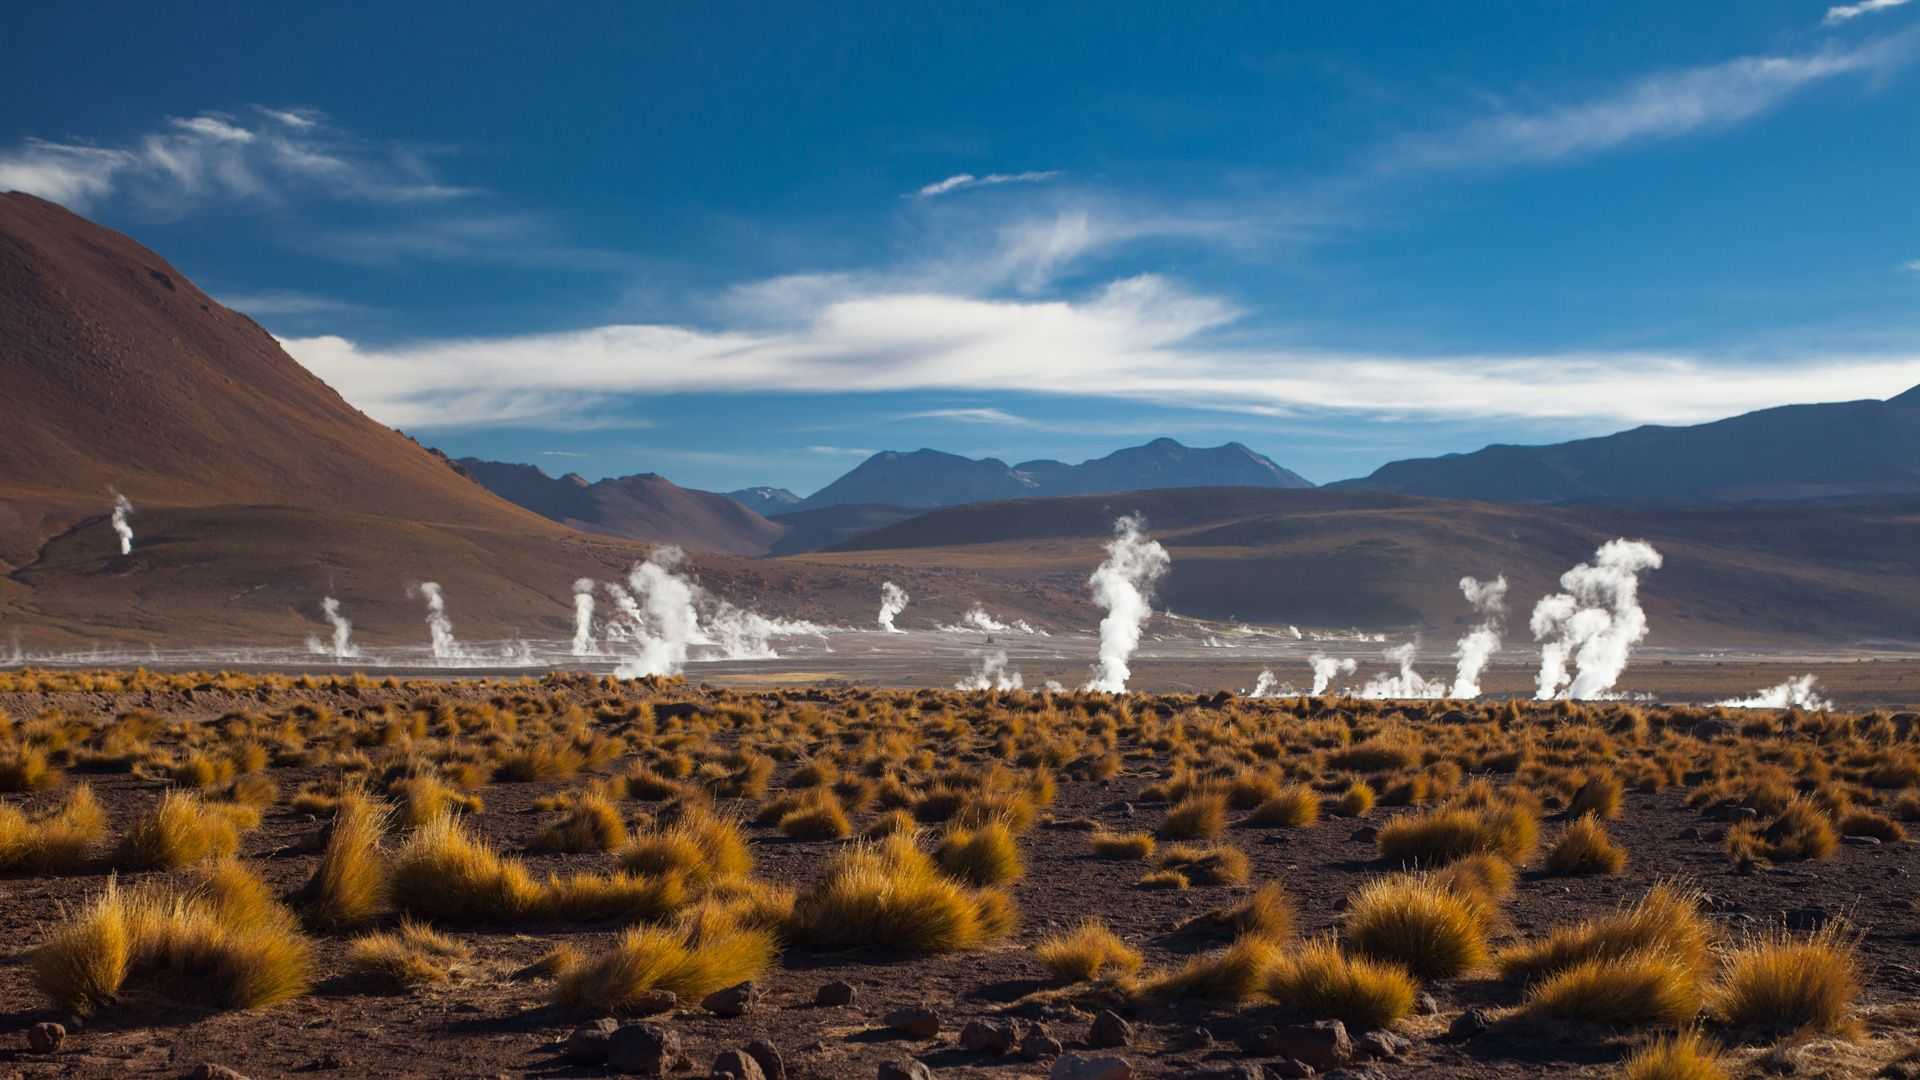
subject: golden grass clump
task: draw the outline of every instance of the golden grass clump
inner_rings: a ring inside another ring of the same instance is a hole
[[[1460,859],[1430,873],[1430,879],[1436,884],[1473,901],[1490,913],[1513,892],[1516,872],[1511,863],[1496,855],[1482,854]]]
[[[1567,808],[1568,816],[1575,819],[1591,814],[1600,819],[1611,820],[1619,816],[1624,785],[1618,778],[1610,774],[1600,774],[1587,779],[1583,785],[1574,792]]]
[[[680,928],[645,926],[627,928],[608,951],[588,958],[559,973],[553,999],[563,1007],[578,1012],[624,1012],[648,991],[662,990],[674,993],[681,1001],[696,1002],[714,991],[763,976],[778,953],[774,934],[764,929],[739,927],[718,916],[695,919]]]
[[[1422,978],[1451,978],[1482,966],[1488,959],[1484,910],[1472,900],[1425,877],[1394,875],[1367,883],[1350,898],[1343,930],[1350,950],[1359,955],[1397,965]]]
[[[61,781],[61,772],[52,766],[45,749],[35,746],[19,746],[0,751],[0,793],[24,793],[49,789]]]
[[[1094,853],[1103,858],[1113,859],[1144,860],[1151,857],[1157,847],[1153,834],[1144,831],[1120,833],[1101,829],[1093,832],[1088,840]]]
[[[468,834],[456,818],[445,814],[418,828],[392,857],[390,875],[392,901],[401,911],[428,918],[460,922],[500,921],[528,915],[542,899],[540,887],[521,863],[501,857],[492,847]]]
[[[1298,919],[1293,899],[1280,884],[1271,881],[1237,903],[1210,911],[1189,920],[1179,928],[1184,931],[1218,932],[1234,938],[1253,934],[1284,942],[1292,937]]]
[[[353,926],[371,919],[385,908],[389,893],[388,866],[381,846],[389,810],[357,785],[341,793],[320,859],[301,896],[309,917],[322,926]]]
[[[1418,987],[1414,978],[1404,969],[1392,963],[1344,954],[1331,937],[1313,940],[1280,960],[1266,973],[1265,993],[1281,1006],[1314,1019],[1333,1019],[1360,1029],[1387,1028],[1412,1012]]]
[[[1611,875],[1621,872],[1627,864],[1627,852],[1612,839],[1597,817],[1588,812],[1566,828],[1548,852],[1545,863],[1548,873],[1561,876]]]
[[[482,801],[476,796],[462,793],[436,776],[424,775],[411,778],[392,785],[391,792],[399,797],[399,816],[402,823],[411,828],[421,827],[437,818],[457,812],[476,813],[482,809]]]
[[[1843,814],[1837,824],[1838,830],[1842,836],[1860,836],[1871,837],[1885,843],[1898,843],[1906,839],[1906,831],[1899,823],[1886,816],[1862,809],[1854,809]]]
[[[1372,786],[1364,781],[1354,781],[1333,804],[1333,809],[1336,814],[1346,817],[1359,817],[1372,810],[1376,802],[1377,796]]]
[[[1839,837],[1828,814],[1806,796],[1795,796],[1772,823],[1763,828],[1752,822],[1737,825],[1728,832],[1726,839],[1727,850],[1738,860],[1752,859],[1777,862],[1826,859],[1839,847]]]
[[[1144,889],[1182,891],[1191,888],[1192,881],[1181,871],[1169,869],[1151,870],[1140,878],[1138,885]]]
[[[248,1009],[263,1007],[303,995],[312,983],[312,945],[299,931],[292,913],[274,901],[261,882],[236,864],[218,866],[199,888],[185,891],[156,888],[123,890],[114,881],[77,917],[58,928],[31,956],[34,983],[53,1005],[85,1014],[119,999],[128,982],[161,981],[168,997],[186,996],[217,1008]]]
[[[838,798],[828,792],[807,800],[803,805],[781,815],[776,825],[783,834],[794,839],[817,841],[840,839],[852,835],[852,825]]]
[[[1150,999],[1163,1000],[1193,999],[1217,1002],[1237,1003],[1249,1001],[1265,990],[1266,977],[1284,960],[1284,946],[1273,939],[1258,935],[1242,936],[1226,947],[1191,958],[1178,969],[1158,974],[1146,980],[1141,993]]]
[[[1655,1040],[1637,1051],[1623,1063],[1620,1075],[1623,1080],[1731,1080],[1732,1076],[1718,1050],[1695,1028]]]
[[[1381,828],[1376,842],[1383,857],[1403,865],[1438,866],[1476,854],[1496,854],[1517,865],[1531,855],[1537,839],[1538,821],[1529,810],[1516,806],[1492,806],[1476,808],[1456,807],[1396,818]]]
[[[913,955],[927,955],[980,948],[1011,930],[1011,901],[1002,892],[972,890],[940,873],[932,860],[903,833],[849,848],[834,856],[821,880],[796,899],[791,926],[794,937],[820,946],[848,948],[862,947]]]
[[[1653,952],[1677,959],[1696,972],[1706,969],[1715,932],[1701,913],[1699,894],[1668,883],[1659,883],[1630,909],[1553,930],[1546,939],[1503,950],[1495,960],[1504,977],[1531,983],[1583,963]]]
[[[943,871],[960,881],[976,887],[1003,885],[1019,879],[1025,872],[1014,833],[1001,823],[990,823],[975,829],[953,827],[947,831],[933,854]]]
[[[677,874],[696,886],[747,875],[754,867],[749,843],[737,822],[704,809],[688,809],[671,825],[636,833],[618,857],[623,868],[634,873],[656,875]]]
[[[627,841],[627,830],[619,809],[601,794],[584,793],[574,801],[561,819],[544,829],[533,841],[532,847],[539,850],[575,853],[612,851],[621,848]]]
[[[1851,1006],[1859,991],[1858,961],[1851,931],[1837,921],[1802,939],[1778,934],[1743,945],[1727,957],[1715,1002],[1715,1011],[1730,1026],[1779,1033],[1804,1030],[1838,1033],[1849,1024]]]
[[[1532,1016],[1618,1027],[1680,1027],[1693,1022],[1705,1004],[1699,968],[1669,953],[1641,951],[1620,956],[1582,961],[1555,973],[1533,987],[1523,1007]]]
[[[1320,797],[1310,788],[1302,784],[1290,784],[1281,788],[1271,796],[1256,806],[1246,820],[1246,824],[1257,827],[1277,827],[1302,828],[1312,826],[1320,819]]]
[[[1174,805],[1156,830],[1162,838],[1177,840],[1216,839],[1226,830],[1228,805],[1226,795],[1214,792],[1192,794]]]
[[[167,791],[151,811],[139,818],[125,834],[114,857],[115,866],[131,869],[171,869],[190,865],[206,859],[230,856],[237,851],[242,832],[259,824],[258,811],[233,804],[209,804],[191,792],[175,789]]]
[[[1056,978],[1068,982],[1088,981],[1104,976],[1129,976],[1137,972],[1144,962],[1141,952],[1123,942],[1101,919],[1089,918],[1070,931],[1050,937],[1035,946],[1036,959]]]
[[[1156,870],[1177,872],[1192,884],[1206,886],[1235,886],[1245,884],[1250,876],[1250,860],[1243,851],[1230,845],[1208,846],[1177,844],[1163,850],[1155,862]]]
[[[86,864],[107,833],[107,818],[88,784],[80,783],[69,790],[62,805],[52,812],[31,819],[11,805],[0,805],[0,873],[24,870],[38,873],[71,872]]]
[[[395,931],[368,934],[357,939],[348,947],[347,966],[350,972],[370,981],[390,987],[405,988],[432,983],[443,983],[450,980],[457,964],[471,956],[471,949],[467,945],[428,926],[408,919],[402,921]]]

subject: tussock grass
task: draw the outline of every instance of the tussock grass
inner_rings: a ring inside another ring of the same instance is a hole
[[[1818,932],[1801,939],[1778,934],[1743,945],[1728,956],[1714,1005],[1716,1013],[1729,1025],[1775,1033],[1805,1030],[1827,1033],[1841,1032],[1849,1023],[1851,1007],[1860,987],[1855,943],[1850,931],[1840,923],[1831,923]]]
[[[1516,872],[1512,864],[1497,855],[1481,854],[1457,860],[1431,873],[1430,878],[1434,883],[1474,902],[1489,914],[1513,893]]]
[[[1488,958],[1484,912],[1471,900],[1427,878],[1396,874],[1368,883],[1350,898],[1343,928],[1350,950],[1360,956],[1395,964],[1422,978],[1450,978],[1483,966]]]
[[[1155,861],[1156,870],[1176,872],[1191,884],[1206,886],[1241,885],[1248,881],[1250,873],[1250,860],[1243,851],[1230,845],[1208,846],[1177,844],[1165,848]]]
[[[852,826],[838,798],[829,792],[810,799],[805,804],[782,815],[778,820],[778,828],[783,834],[798,840],[828,840],[839,839],[852,835]]]
[[[1273,939],[1252,934],[1238,939],[1224,948],[1193,957],[1177,969],[1147,978],[1141,989],[1142,995],[1150,999],[1167,1001],[1189,999],[1228,1003],[1248,1002],[1264,991],[1267,975],[1283,961],[1284,947]]]
[[[258,811],[232,804],[209,804],[190,792],[177,789],[167,791],[152,810],[137,820],[124,836],[113,858],[116,866],[131,869],[169,869],[183,867],[208,859],[230,856],[238,850],[241,833],[259,824]]]
[[[1602,774],[1591,777],[1573,794],[1567,809],[1568,816],[1576,819],[1590,814],[1599,819],[1612,820],[1619,816],[1624,786],[1618,778],[1610,774]]]
[[[59,783],[62,777],[60,771],[52,766],[45,750],[35,746],[20,746],[0,750],[0,793],[25,793],[49,789]]]
[[[1152,856],[1156,848],[1156,841],[1152,834],[1144,831],[1121,833],[1097,829],[1090,835],[1089,842],[1094,853],[1102,858],[1134,860],[1144,860]]]
[[[391,861],[390,886],[393,904],[404,912],[422,917],[457,922],[492,922],[524,917],[534,911],[541,899],[541,889],[521,862],[501,857],[491,846],[471,836],[455,817],[443,815],[418,828],[395,853]]]
[[[1524,1007],[1530,1016],[1621,1027],[1680,1027],[1695,1021],[1705,1002],[1699,969],[1680,957],[1660,952],[1637,952],[1622,956],[1582,961],[1553,974],[1532,988]]]
[[[1547,938],[1502,951],[1495,961],[1505,977],[1531,983],[1583,963],[1652,952],[1675,958],[1695,972],[1705,971],[1715,934],[1700,910],[1699,893],[1668,883],[1657,884],[1630,909],[1554,930]]]
[[[1246,820],[1246,824],[1258,827],[1277,827],[1302,828],[1312,826],[1320,819],[1320,797],[1310,788],[1301,784],[1291,784],[1282,788],[1256,806]]]
[[[1401,865],[1438,866],[1477,854],[1496,854],[1517,865],[1532,854],[1537,839],[1538,823],[1532,812],[1517,806],[1492,806],[1477,808],[1447,808],[1420,815],[1398,817],[1381,828],[1377,841],[1382,857]]]
[[[309,917],[319,925],[337,927],[357,925],[375,917],[387,904],[390,886],[386,858],[381,846],[389,811],[366,791],[356,786],[342,793],[319,861],[302,894]]]
[[[872,820],[861,833],[862,837],[869,840],[877,840],[896,833],[914,834],[920,826],[910,811],[897,807]]]
[[[1397,965],[1365,957],[1344,955],[1331,936],[1314,940],[1279,961],[1266,974],[1264,992],[1279,1005],[1313,1019],[1334,1019],[1361,1029],[1387,1028],[1411,1013],[1419,985],[1407,971]]]
[[[1256,935],[1283,942],[1293,936],[1297,920],[1296,909],[1292,898],[1282,886],[1270,881],[1239,902],[1201,914],[1182,924],[1179,929],[1183,931],[1217,933],[1233,937]]]
[[[1159,837],[1174,840],[1216,839],[1225,831],[1227,824],[1227,797],[1222,793],[1206,792],[1188,796],[1171,808],[1157,829]]]
[[[463,793],[436,776],[424,775],[404,780],[391,785],[391,793],[399,798],[399,822],[410,828],[418,828],[438,818],[456,813],[479,813],[484,807],[479,797]]]
[[[82,783],[70,788],[62,805],[52,812],[30,819],[13,805],[0,805],[0,872],[25,871],[40,873],[63,873],[75,871],[89,862],[94,851],[106,837],[108,824],[105,813],[87,784]]]
[[[1566,828],[1548,852],[1545,865],[1550,874],[1562,876],[1608,875],[1620,873],[1627,864],[1626,850],[1614,842],[1598,819],[1590,813],[1581,817]]]
[[[748,875],[754,866],[749,843],[737,822],[706,810],[690,809],[671,825],[636,833],[619,855],[621,867],[636,874],[679,875],[696,887]]]
[[[621,848],[627,841],[627,830],[619,809],[601,794],[585,793],[575,800],[562,818],[542,831],[531,844],[537,850],[575,853],[612,851]]]
[[[690,897],[687,883],[679,874],[655,875],[624,873],[581,872],[546,877],[529,896],[521,913],[530,918],[580,922],[665,918],[684,907]],[[497,916],[503,920],[513,917],[510,908]]]
[[[1637,1051],[1622,1064],[1621,1080],[1731,1080],[1732,1076],[1718,1050],[1695,1028],[1674,1035],[1660,1038]]]
[[[30,956],[35,985],[52,1005],[84,1014],[117,1001],[131,982],[163,985],[168,996],[226,1009],[257,1009],[304,994],[312,982],[312,948],[290,912],[273,900],[263,884],[235,863],[217,867],[199,888],[184,891],[161,888],[122,889],[114,881],[77,916],[55,930]]]
[[[471,957],[471,947],[422,923],[404,919],[394,931],[366,935],[354,940],[348,951],[347,968],[353,974],[383,985],[402,988],[450,981],[457,963]]]
[[[585,959],[559,974],[553,1000],[564,1008],[578,1012],[625,1012],[644,992],[656,990],[671,991],[683,1001],[696,1002],[714,991],[763,976],[777,955],[776,937],[768,930],[735,926],[722,918],[706,917],[679,928],[648,926],[626,929],[608,951]]]
[[[1341,817],[1359,817],[1371,811],[1375,805],[1377,797],[1373,787],[1364,781],[1354,781],[1333,804],[1333,811]]]
[[[1737,860],[1763,860],[1775,862],[1826,859],[1839,847],[1839,837],[1831,818],[1818,804],[1804,796],[1795,796],[1773,822],[1763,828],[1755,823],[1744,823],[1729,830],[1726,839],[1727,850]]]
[[[1103,976],[1131,976],[1140,969],[1144,961],[1141,952],[1123,942],[1101,919],[1089,918],[1067,933],[1051,936],[1034,947],[1036,959],[1056,978],[1068,982],[1089,981]]]
[[[953,827],[948,830],[935,851],[935,859],[947,874],[967,884],[977,887],[1001,885],[1017,880],[1025,874],[1014,833],[1003,824],[991,823],[976,829]]]
[[[905,835],[895,834],[882,841],[853,846],[834,856],[821,880],[796,899],[791,925],[794,937],[817,945],[844,948],[862,947],[911,955],[927,955],[980,948],[1011,930],[1012,912],[1006,894],[972,890],[940,873],[931,859]]]
[[[1900,824],[1888,817],[1867,810],[1855,809],[1841,815],[1837,826],[1841,836],[1863,836],[1872,837],[1886,843],[1897,843],[1906,839],[1906,831]]]

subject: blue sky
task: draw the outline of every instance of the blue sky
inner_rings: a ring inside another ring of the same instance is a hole
[[[692,487],[821,486],[872,450],[930,446],[978,456],[1086,458],[1163,433],[1197,445],[1238,439],[1319,482],[1360,474],[1394,458],[1589,435],[1647,422],[1690,422],[1787,402],[1889,396],[1920,380],[1920,3],[1745,0],[1737,3],[1232,5],[659,5],[322,5],[286,13],[260,5],[39,5],[13,13],[14,63],[0,70],[0,186],[35,191],[134,235],[285,340],[291,352],[371,414],[448,450],[600,475],[656,470]]]

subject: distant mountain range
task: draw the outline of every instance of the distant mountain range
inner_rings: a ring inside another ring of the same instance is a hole
[[[1125,491],[1210,486],[1310,488],[1312,483],[1237,442],[1211,448],[1190,448],[1172,439],[1163,438],[1075,465],[1052,460],[1034,460],[1011,466],[997,459],[971,459],[930,449],[879,452],[802,502],[799,508],[812,509],[848,504],[879,505],[930,508],[1015,498],[1093,494]]]
[[[1481,501],[1546,503],[1596,501],[1725,501],[1774,500],[1920,492],[1920,386],[1888,400],[1781,406],[1690,427],[1645,426],[1611,435],[1543,446],[1492,445],[1477,452],[1389,463],[1365,478],[1338,482],[1328,487]]]
[[[796,508],[803,500],[800,496],[789,490],[781,487],[760,486],[741,489],[725,493],[727,497],[762,515],[779,514]]]
[[[550,519],[580,530],[719,553],[756,555],[766,553],[785,530],[730,496],[680,487],[658,474],[648,473],[590,482],[573,472],[555,479],[536,466],[489,461],[468,457],[454,462],[463,472],[495,494]]]

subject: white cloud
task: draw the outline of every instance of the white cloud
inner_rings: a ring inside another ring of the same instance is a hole
[[[922,410],[903,414],[900,418],[904,420],[921,419],[949,420],[958,422],[1001,426],[1030,427],[1037,426],[1034,421],[999,409],[982,407],[978,408],[949,408]]]
[[[1645,76],[1597,98],[1538,109],[1506,109],[1458,128],[1410,136],[1387,145],[1377,163],[1382,170],[1476,168],[1549,163],[1613,150],[1627,145],[1735,126],[1775,109],[1803,90],[1835,78],[1886,71],[1908,62],[1913,52],[1913,35],[1904,33],[1850,49],[1831,48],[1798,56],[1748,56],[1714,64]]]
[[[253,317],[300,316],[347,313],[359,310],[357,305],[331,297],[292,291],[267,291],[253,294],[223,295],[216,298],[225,306]]]
[[[318,197],[384,203],[419,203],[459,198],[472,190],[440,183],[418,153],[375,145],[326,123],[318,110],[255,108],[247,118],[218,112],[168,119],[162,128],[113,143],[32,138],[0,151],[0,190],[24,190],[81,211],[114,198],[124,198],[155,214],[179,215],[205,203],[217,201],[276,202],[300,192]]]
[[[284,343],[296,358],[371,414],[396,426],[425,428],[494,423],[572,427],[584,406],[606,407],[618,396],[684,393],[1026,392],[1276,415],[1323,413],[1451,419],[1502,417],[1554,422],[1693,423],[1781,403],[1886,397],[1920,381],[1920,355],[1846,355],[1736,364],[1695,356],[1640,352],[1415,357],[1213,342],[1214,332],[1235,322],[1239,312],[1218,298],[1190,293],[1157,276],[1116,280],[1075,300],[983,299],[942,294],[882,292],[833,299],[800,326],[775,330],[705,329],[660,325],[610,325],[567,333],[364,347],[339,337],[293,338]]]
[[[1900,7],[1906,4],[1911,0],[1860,0],[1860,2],[1829,7],[1823,20],[1825,25],[1833,25],[1849,21],[1863,15]]]
[[[1904,264],[1904,269],[1915,272],[1920,272],[1920,259],[1915,259]]]
[[[922,198],[932,198],[969,188],[1020,183],[1039,183],[1053,180],[1062,174],[1057,170],[1045,170],[1014,173],[992,173],[980,176],[966,173],[957,174],[921,187],[916,194]]]
[[[828,445],[811,445],[804,448],[808,452],[816,455],[858,457],[864,458],[872,456],[879,451],[868,448],[844,447]]]

